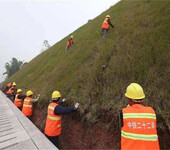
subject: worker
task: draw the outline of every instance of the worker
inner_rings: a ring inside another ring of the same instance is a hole
[[[143,106],[142,104],[144,100],[145,96],[144,92],[142,88],[139,84],[135,83],[132,83],[127,87],[125,95],[127,98],[128,102],[128,106],[122,110],[121,115],[122,122],[121,137],[121,149],[124,150],[133,150],[131,149],[139,150],[137,149],[145,150],[150,149],[159,150],[159,145],[157,132],[156,127],[156,115],[154,110],[150,107]]]
[[[11,99],[12,101],[13,102],[14,102],[16,90],[17,90],[16,87],[16,83],[14,81],[12,84],[12,87],[8,89],[7,93],[7,97]]]
[[[66,48],[65,52],[67,52],[71,47],[74,43],[73,40],[73,34],[67,42]]]
[[[109,30],[109,24],[113,29],[114,27],[111,22],[111,20],[110,22],[111,18],[108,14],[102,24],[102,39],[103,41],[106,35]]]
[[[49,105],[48,108],[48,112],[46,122],[45,130],[45,134],[50,141],[58,148],[59,146],[59,135],[61,134],[62,124],[61,126],[62,115],[71,113],[78,109],[79,105],[77,102],[74,107],[69,107],[65,108],[61,106],[65,99],[63,99],[60,103],[61,96],[60,92],[56,91],[55,90],[52,94],[52,101]]]
[[[26,95],[22,94],[22,90],[20,88],[19,90],[18,88],[17,93],[15,97],[14,104],[15,105],[21,110],[23,109],[21,109],[22,107],[23,100],[26,98]]]
[[[24,100],[22,111],[22,113],[30,119],[31,119],[32,114],[33,110],[33,103],[37,102],[40,96],[39,94],[38,97],[34,99],[32,98],[33,96],[33,92],[29,90],[28,92],[27,90],[26,97]]]
[[[12,87],[12,82],[10,83],[8,83],[5,88],[3,92],[6,93],[6,91],[10,90],[8,89]]]

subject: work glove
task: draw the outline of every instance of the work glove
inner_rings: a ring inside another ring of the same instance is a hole
[[[62,102],[65,102],[66,101],[65,97],[63,100],[62,98]]]
[[[74,109],[78,109],[79,105],[79,103],[76,103],[74,107],[76,108]]]

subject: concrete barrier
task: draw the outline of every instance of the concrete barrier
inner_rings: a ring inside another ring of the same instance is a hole
[[[54,150],[58,149],[46,138],[44,134],[40,132],[40,131],[28,118],[24,116],[20,110],[0,91],[0,149],[21,149],[19,150],[28,149],[34,150],[39,149],[47,149],[51,150],[56,149]]]

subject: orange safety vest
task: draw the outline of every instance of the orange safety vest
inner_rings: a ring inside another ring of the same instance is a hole
[[[52,102],[52,103],[49,104],[48,109],[48,113],[46,121],[45,132],[46,135],[51,136],[57,136],[61,134],[61,123],[62,115],[56,115],[54,114],[54,110],[55,108],[58,104]]]
[[[131,150],[135,149],[135,150],[139,149],[144,150],[150,149],[159,150],[159,145],[156,127],[156,115],[154,111],[151,107],[146,107],[140,104],[134,104],[133,106],[127,107],[123,109],[123,126],[121,132],[121,150],[125,150],[129,149]]]
[[[11,87],[7,92],[7,94],[14,94],[14,90],[12,89],[15,87]]]
[[[13,87],[12,86],[12,83],[8,83],[7,86],[9,88]]]
[[[69,39],[67,43],[67,46],[71,47],[70,46],[72,45],[73,41],[72,39]]]
[[[22,99],[19,99],[18,96],[20,94],[16,94],[14,102],[14,106],[15,105],[18,107],[22,107]]]
[[[33,105],[31,101],[31,98],[30,97],[26,97],[24,100],[22,111],[22,113],[26,116],[32,116],[32,113]]]
[[[108,30],[109,28],[108,18],[106,18],[103,23],[102,26],[102,28],[104,28]]]

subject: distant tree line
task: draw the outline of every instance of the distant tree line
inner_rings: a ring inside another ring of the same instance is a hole
[[[8,78],[14,74],[22,68],[28,63],[26,61],[25,63],[22,61],[20,61],[15,58],[11,58],[13,59],[11,61],[6,63],[5,66],[6,71],[2,74],[5,75],[7,75],[6,79],[7,78]]]

